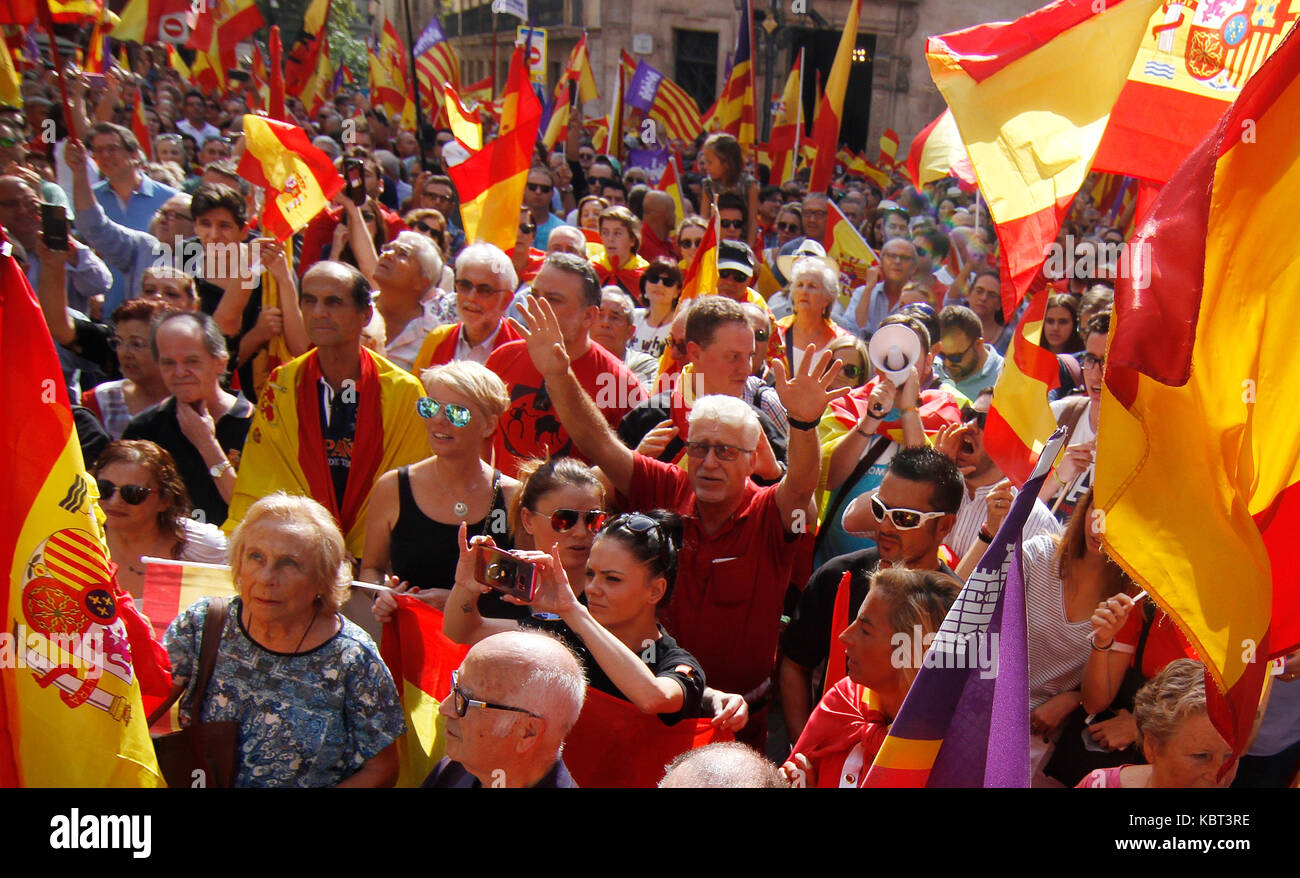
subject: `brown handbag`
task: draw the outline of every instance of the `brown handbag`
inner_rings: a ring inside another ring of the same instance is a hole
[[[190,724],[180,731],[155,737],[153,741],[157,759],[168,788],[206,787],[211,789],[232,787],[236,771],[240,723],[235,721],[199,722],[205,702],[207,688],[212,675],[229,607],[229,598],[212,599],[208,607],[201,644]],[[168,700],[158,707],[148,719],[150,727],[169,711],[186,688],[182,683],[173,688]]]

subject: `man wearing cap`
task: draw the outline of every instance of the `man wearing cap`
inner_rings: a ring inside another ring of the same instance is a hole
[[[723,240],[718,243],[718,284],[717,293],[740,303],[749,302],[769,311],[766,300],[755,290],[748,285],[755,273],[755,258],[752,250],[744,242],[732,240]]]
[[[903,289],[916,271],[917,259],[915,247],[906,237],[887,240],[880,253],[882,278],[869,292],[865,285],[855,289],[847,305],[836,307],[831,318],[852,333],[867,338],[873,333],[884,317],[901,309]]]

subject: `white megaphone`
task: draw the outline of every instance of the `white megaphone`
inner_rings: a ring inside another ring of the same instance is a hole
[[[874,368],[882,372],[894,384],[900,387],[908,377],[911,367],[919,361],[922,355],[921,344],[914,331],[904,324],[888,324],[878,329],[872,336],[869,343],[869,357]]]

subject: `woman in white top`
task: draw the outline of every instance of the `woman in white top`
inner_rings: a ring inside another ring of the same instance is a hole
[[[142,556],[220,564],[227,563],[228,540],[217,526],[189,518],[190,503],[183,483],[170,454],[153,442],[141,440],[120,440],[112,443],[103,451],[91,470],[99,491],[99,503],[106,516],[105,529],[110,559],[118,565],[117,578],[119,585],[137,599],[141,597],[145,571]]]
[[[845,334],[844,330],[830,320],[831,310],[840,293],[840,285],[837,271],[828,261],[817,256],[804,256],[793,264],[788,290],[793,307],[793,315],[778,320],[777,325],[784,341],[787,358],[787,369],[798,370],[808,344],[814,344],[818,354],[838,337]]]
[[[670,340],[672,322],[682,289],[683,277],[681,269],[670,260],[661,259],[651,263],[640,278],[640,289],[644,300],[648,302],[648,307],[635,309],[633,316],[634,334],[629,346],[634,350],[657,358],[662,356]]]
[[[110,343],[114,347],[123,378],[103,383],[83,392],[81,402],[99,418],[110,438],[119,439],[131,418],[145,409],[163,401],[169,394],[162,380],[161,373],[150,347],[150,330],[152,319],[169,306],[160,299],[133,298],[115,309],[112,316],[115,327],[115,336]]]
[[[1040,534],[1024,542],[1022,550],[1028,636],[1031,754],[1036,769],[1044,763],[1052,742],[1068,717],[1081,703],[1080,687],[1083,671],[1091,650],[1091,615],[1099,603],[1123,591],[1130,583],[1123,571],[1107,557],[1101,546],[1102,519],[1092,511],[1092,491],[1087,493],[1063,535]],[[1036,772],[1035,785],[1058,785]]]

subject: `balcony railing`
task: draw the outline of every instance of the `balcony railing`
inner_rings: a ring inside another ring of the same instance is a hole
[[[540,27],[551,27],[569,25],[581,28],[583,15],[583,0],[530,0],[529,6],[533,25]],[[443,22],[444,31],[448,37],[467,36],[490,33],[492,28],[491,0],[485,0],[481,4],[461,12],[446,15]],[[498,23],[498,31],[503,32],[512,29],[520,23],[513,16],[508,16]]]

